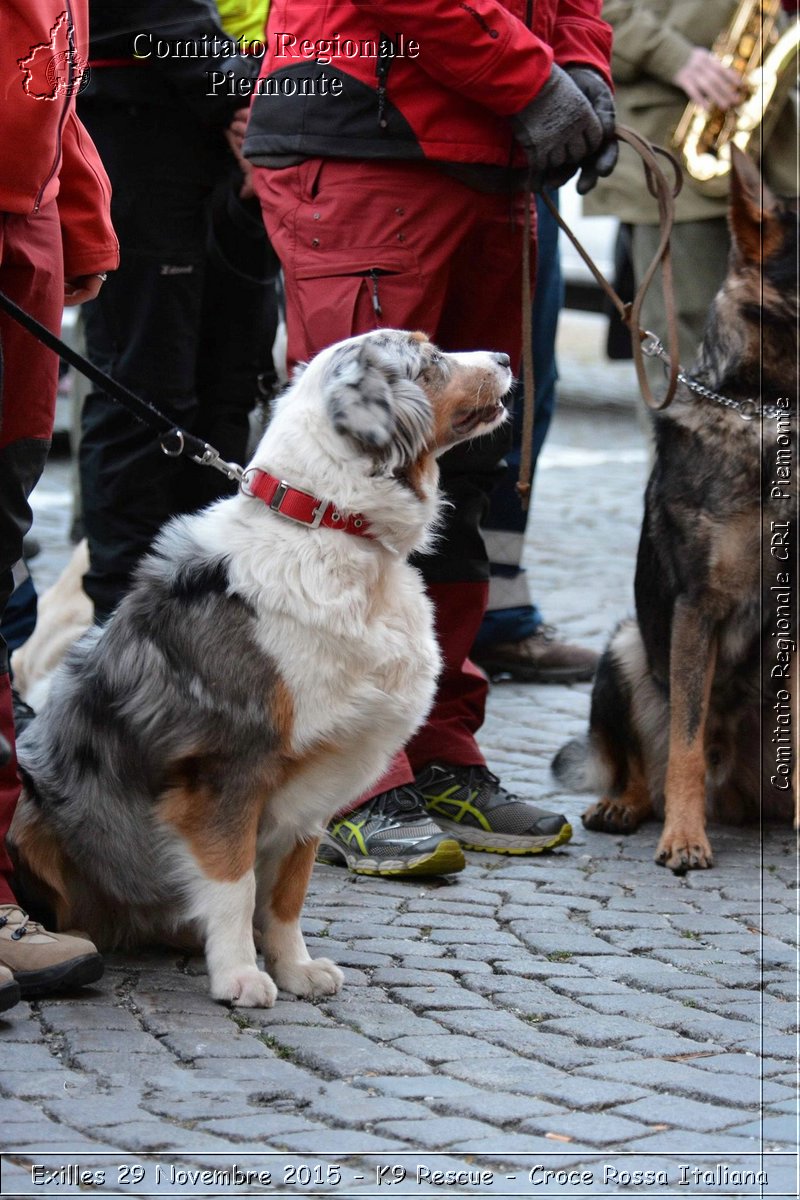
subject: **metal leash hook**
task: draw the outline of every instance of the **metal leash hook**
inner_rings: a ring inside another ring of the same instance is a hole
[[[231,481],[241,485],[244,477],[244,470],[240,465],[223,460],[219,452],[208,444],[204,444],[204,450],[201,456],[191,454],[190,458],[199,465],[208,466],[223,473]]]
[[[159,442],[163,453],[169,457],[176,458],[187,452],[190,459],[199,465],[210,467],[221,472],[231,481],[241,485],[245,474],[244,470],[240,465],[225,461],[216,449],[209,444],[192,437],[179,428],[174,428]],[[168,444],[168,439],[175,439],[174,447]]]

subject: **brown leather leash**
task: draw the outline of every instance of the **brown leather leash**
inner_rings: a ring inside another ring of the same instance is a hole
[[[663,411],[672,402],[679,380],[679,354],[677,319],[675,309],[670,239],[675,213],[675,199],[681,190],[683,178],[679,163],[669,151],[662,147],[653,145],[630,128],[618,125],[615,130],[618,140],[627,143],[641,158],[648,189],[658,203],[660,234],[659,244],[631,303],[624,302],[571,230],[546,192],[541,193],[543,201],[631,332],[634,362],[640,391],[647,407],[654,411]],[[524,410],[519,475],[516,487],[523,509],[527,511],[531,491],[535,384],[532,348],[532,310],[530,193],[526,192],[522,273],[523,374]],[[661,283],[666,317],[668,357],[667,387],[662,398],[657,400],[647,380],[644,357],[654,354],[661,344],[655,334],[640,327],[640,314],[643,301],[660,265],[662,273]],[[672,168],[673,178],[669,180],[658,160],[664,158]]]

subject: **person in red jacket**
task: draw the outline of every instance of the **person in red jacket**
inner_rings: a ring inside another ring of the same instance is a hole
[[[97,295],[106,273],[118,265],[118,245],[109,217],[110,187],[96,151],[75,114],[75,96],[82,82],[88,36],[85,0],[5,0],[0,11],[0,140],[4,151],[0,174],[0,290],[57,334],[64,304],[78,304]],[[58,359],[0,311],[0,617],[13,588],[12,567],[22,556],[22,541],[32,519],[27,499],[43,468],[51,439],[57,387]],[[103,961],[89,940],[50,933],[26,916],[12,890],[12,868],[4,842],[20,792],[14,750],[14,728],[6,645],[0,637],[0,1011],[7,1008],[21,996],[34,996],[91,982],[102,974]]]
[[[273,0],[267,31],[267,51],[251,109],[244,146],[269,234],[285,270],[289,362],[303,361],[329,343],[382,325],[424,330],[446,351],[492,348],[520,361],[524,185],[558,186],[580,168],[583,191],[613,166],[616,150],[609,66],[611,36],[596,0],[430,0],[330,0],[325,5]],[[506,447],[506,430],[452,450],[440,460],[443,490],[452,502],[436,552],[417,561],[434,603],[444,664],[433,713],[372,794],[333,822],[322,841],[321,854],[361,872],[396,875],[458,870],[465,860],[458,845],[504,853],[536,853],[567,841],[572,832],[566,819],[508,794],[488,769],[474,737],[483,720],[488,682],[468,657],[487,602],[488,564],[479,526]]]

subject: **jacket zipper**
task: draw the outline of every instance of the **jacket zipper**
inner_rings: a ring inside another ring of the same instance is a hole
[[[59,120],[56,143],[56,151],[52,166],[38,192],[33,209],[34,214],[38,213],[45,190],[55,175],[61,161],[63,130],[69,110],[74,80],[73,74],[75,67],[75,56],[77,52],[75,45],[75,29],[73,21],[70,0],[65,0],[65,5],[67,17],[68,60],[68,77],[65,92],[65,102]]]

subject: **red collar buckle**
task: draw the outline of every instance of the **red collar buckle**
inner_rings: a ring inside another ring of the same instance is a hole
[[[360,513],[344,516],[332,502],[326,502],[305,491],[291,486],[288,482],[257,468],[250,468],[243,477],[241,489],[244,494],[260,500],[274,512],[287,519],[314,529],[321,527],[339,530],[357,536],[372,538],[369,523]]]

